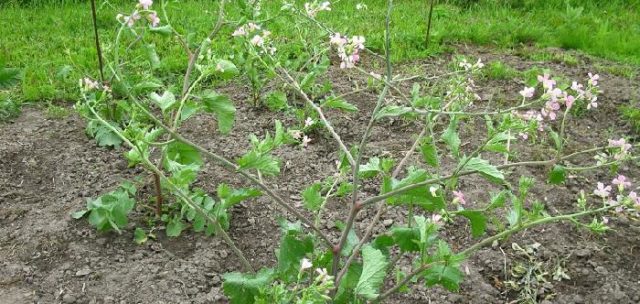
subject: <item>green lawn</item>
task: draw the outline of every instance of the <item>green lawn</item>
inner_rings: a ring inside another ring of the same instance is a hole
[[[634,65],[640,65],[640,0],[625,1],[619,0],[606,1],[586,0],[579,1],[525,0],[494,1],[486,0],[438,1],[434,11],[432,38],[429,48],[425,47],[426,19],[429,0],[397,0],[392,24],[393,28],[394,61],[402,61],[428,57],[446,50],[448,43],[462,41],[510,49],[526,43],[544,47],[551,46],[579,50],[585,53]],[[0,8],[0,18],[5,26],[0,27],[0,64],[23,69],[24,73],[20,95],[23,100],[71,100],[75,99],[77,80],[86,75],[97,76],[90,8],[88,2],[43,0],[39,1],[13,0],[13,2],[31,2],[35,5],[6,5]],[[341,33],[364,35],[368,46],[380,52],[382,48],[385,1],[342,0],[333,2],[331,12],[320,13],[319,19]],[[208,32],[216,18],[217,1],[205,0],[187,0],[171,3],[169,10],[172,22],[182,32],[196,32],[193,41],[198,41]],[[118,25],[114,18],[117,13],[128,13],[137,1],[109,1],[97,0],[100,6],[98,14],[100,33],[106,52],[110,49]],[[169,75],[179,74],[186,65],[182,50],[175,41],[158,38],[156,45],[163,59],[161,68]],[[274,18],[265,25],[277,36],[282,37],[294,33],[285,19]],[[281,1],[271,0],[263,3],[266,19],[279,13]],[[238,14],[232,2],[228,7],[228,19],[237,20]],[[216,49],[224,52],[226,39],[219,39],[214,42]],[[356,10],[357,3],[367,3],[367,10]],[[222,33],[229,34],[234,28],[230,24]],[[285,44],[280,50],[287,52]]]

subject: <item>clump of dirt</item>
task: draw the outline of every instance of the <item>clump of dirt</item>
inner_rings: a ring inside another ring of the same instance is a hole
[[[74,115],[63,119],[49,119],[38,109],[26,108],[21,116],[8,124],[0,125],[0,257],[0,303],[226,303],[221,288],[222,273],[240,270],[240,266],[226,245],[218,239],[188,232],[177,238],[167,238],[159,231],[157,239],[140,246],[133,243],[133,228],[120,234],[99,234],[84,221],[73,220],[69,213],[82,209],[88,199],[113,189],[122,181],[142,174],[142,170],[128,168],[121,149],[99,149],[84,133],[84,122]],[[504,283],[513,279],[511,268],[523,259],[512,248],[513,241],[523,247],[539,242],[536,259],[548,265],[560,263],[570,278],[557,282],[550,278],[537,299],[542,303],[640,303],[637,253],[640,248],[639,221],[627,218],[612,218],[610,223],[616,231],[595,237],[568,224],[557,224],[528,230],[490,248],[483,249],[466,263],[467,276],[458,295],[440,289],[417,286],[411,294],[395,295],[389,303],[494,303],[517,302],[520,296]],[[292,124],[293,119],[285,115],[252,108],[245,90],[234,86],[223,89],[239,104],[236,126],[228,137],[217,134],[213,120],[206,116],[195,117],[182,131],[187,137],[229,158],[235,158],[248,148],[248,134],[272,129],[275,118]],[[617,106],[629,101],[635,87],[629,79],[602,74],[600,108],[568,124],[569,150],[575,151],[606,143],[606,139],[626,135],[630,128],[618,118]],[[274,265],[279,234],[275,219],[287,215],[265,197],[236,206],[233,211],[230,234],[255,267]],[[277,152],[285,164],[281,175],[269,181],[282,196],[298,202],[304,187],[334,172],[337,155],[335,143],[323,132],[313,134],[309,148],[285,147]],[[517,169],[509,179],[513,183],[522,175],[535,177],[538,182],[533,192],[552,214],[572,210],[579,189],[592,189],[595,182],[611,180],[606,171],[588,173],[569,179],[564,186],[545,185],[548,168],[526,167]],[[380,155],[401,157],[421,128],[418,122],[384,121],[373,130],[368,156]],[[375,93],[361,92],[350,99],[360,110],[356,115],[328,112],[336,130],[350,146],[358,141],[375,103]],[[591,66],[568,67],[558,63],[530,62],[513,55],[497,54],[486,48],[460,48],[463,54],[481,57],[486,61],[498,59],[521,71],[535,65],[552,69],[571,79],[583,79]],[[503,102],[518,100],[517,93],[524,84],[517,79],[497,81],[486,79],[478,82],[483,100],[501,98]],[[212,192],[220,181],[239,187],[248,185],[215,164],[206,164],[196,185]],[[346,218],[348,201],[334,200],[321,226],[335,239],[340,235],[335,223]],[[488,198],[487,183],[476,177],[463,177],[459,184],[471,202],[483,202]],[[484,129],[482,120],[471,120],[461,125],[464,153],[472,152]],[[461,249],[476,241],[469,237],[467,224],[460,221],[443,234],[455,250]],[[447,59],[441,59],[404,64],[398,71],[423,71],[433,74],[446,70]],[[387,226],[402,223],[408,211],[391,208],[376,229],[379,233]],[[544,156],[545,151],[538,151],[523,142],[514,146],[521,160]],[[357,229],[364,229],[376,210],[365,210],[360,214]],[[619,171],[640,184],[638,167],[624,167]],[[135,211],[130,225],[145,225],[145,212]],[[375,195],[378,190],[376,182],[365,183],[364,197]],[[332,69],[330,76],[336,84],[343,83],[344,71]],[[450,159],[442,165],[446,168],[455,165]],[[390,101],[398,97],[392,91]],[[401,88],[410,90],[410,83]],[[351,90],[347,85],[339,90]]]

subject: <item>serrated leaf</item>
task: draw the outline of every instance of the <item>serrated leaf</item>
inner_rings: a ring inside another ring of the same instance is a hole
[[[385,256],[381,251],[374,248],[369,244],[362,249],[363,269],[357,284],[354,290],[357,295],[362,296],[370,300],[377,298],[379,289],[382,284],[386,274],[386,268],[388,263]]]
[[[261,154],[254,151],[250,151],[239,159],[237,161],[240,170],[256,169],[261,171],[264,175],[277,175],[280,171],[279,164],[277,160],[272,156],[267,154]]]
[[[451,151],[453,155],[457,158],[459,157],[459,150],[461,143],[460,139],[457,132],[458,120],[453,117],[450,122],[448,127],[442,135],[442,138],[445,142]]]
[[[353,112],[357,111],[358,109],[355,105],[348,103],[346,100],[332,96],[328,98],[322,103],[321,107],[344,110],[344,111]]]
[[[405,106],[390,105],[382,108],[375,114],[375,119],[378,120],[385,117],[395,117],[404,115],[413,111],[413,109]]]
[[[156,69],[160,67],[160,59],[157,53],[156,48],[154,44],[146,44],[144,47],[145,53],[150,64],[152,68],[152,69]]]
[[[233,126],[235,118],[235,114],[236,110],[233,104],[229,98],[225,95],[220,94],[210,91],[202,96],[204,108],[207,112],[214,113],[218,122],[218,127],[221,133],[228,134],[231,130]]]
[[[495,166],[492,165],[487,161],[478,157],[470,158],[467,163],[465,158],[460,161],[461,164],[466,163],[463,168],[470,170],[479,172],[481,175],[490,181],[495,183],[499,183],[504,181],[504,176],[502,172],[498,170]]]
[[[221,200],[224,200],[224,209],[229,208],[245,200],[256,197],[260,196],[262,194],[259,190],[251,188],[232,189],[225,184],[219,184],[217,194]]]
[[[317,183],[308,187],[304,190],[302,194],[304,206],[309,210],[314,212],[318,211],[323,204],[324,200],[320,192],[322,185]]]
[[[425,282],[427,286],[431,286],[439,284],[451,291],[458,291],[460,282],[463,280],[463,273],[456,267],[448,266],[446,265],[436,264],[426,270],[424,276]]]
[[[485,215],[481,211],[471,210],[462,210],[457,212],[458,214],[469,219],[471,227],[472,235],[474,237],[478,237],[482,236],[485,232],[487,219]]]
[[[507,190],[503,190],[505,191],[502,191],[497,194],[492,194],[489,206],[488,205],[487,210],[491,210],[502,207],[504,206],[509,193]]]
[[[438,167],[439,165],[439,158],[436,145],[429,139],[424,139],[426,140],[423,140],[420,146],[420,151],[422,156],[425,163],[433,167]]]
[[[288,106],[287,96],[284,92],[280,91],[274,91],[267,94],[267,96],[265,101],[265,105],[271,110],[274,111],[278,111],[286,109],[290,106]]]
[[[420,251],[420,232],[417,228],[399,227],[394,227],[391,231],[393,238],[394,242],[398,245],[401,250],[407,252],[415,252]]]
[[[223,277],[224,282],[223,287],[224,294],[229,298],[232,304],[250,304],[255,303],[255,296],[259,294],[259,289],[268,287],[269,283],[272,281],[273,271],[272,269],[262,269],[256,274],[244,274],[236,272],[228,273],[224,274]]]
[[[354,290],[357,285],[358,281],[363,269],[362,264],[354,262],[349,267],[345,275],[340,282],[340,286],[338,288],[334,302],[334,303],[339,304],[349,304],[353,303],[353,296]]]
[[[144,230],[140,228],[136,228],[134,232],[134,242],[139,245],[141,245],[145,243],[148,239],[148,238]]]
[[[445,206],[445,202],[442,190],[438,185],[425,185],[404,192],[400,194],[391,197],[387,199],[387,203],[392,204],[414,204],[428,211],[437,211],[443,209]],[[399,181],[385,178],[383,185],[383,192],[387,192],[426,181],[429,176],[425,170],[420,169],[410,171],[408,175],[403,179]],[[433,193],[431,192],[433,186]]]
[[[290,234],[285,234],[283,237],[278,250],[278,274],[282,279],[287,280],[294,278],[298,273],[300,266],[300,262],[305,255],[313,252],[313,240],[309,237],[299,238],[298,236]]]
[[[149,96],[149,97],[153,103],[154,102],[163,112],[165,112],[177,103],[176,102],[175,96],[172,92],[168,91],[164,91],[162,96],[157,94],[158,93],[152,92]]]
[[[167,25],[163,25],[165,26],[157,26],[155,27],[149,26],[149,30],[150,32],[162,35],[167,36],[172,34],[172,30],[171,26]]]
[[[168,237],[176,237],[180,235],[183,229],[183,224],[181,219],[179,218],[172,218],[167,224],[166,229],[166,233]]]
[[[182,165],[189,165],[194,164],[198,166],[202,165],[203,163],[202,159],[198,150],[191,146],[187,144],[180,142],[171,142],[167,147],[166,153],[168,159],[176,162]]]
[[[234,77],[238,75],[239,74],[239,70],[238,69],[234,63],[228,60],[223,59],[219,59],[216,63],[215,68],[215,72],[217,76],[223,79],[229,79]]]
[[[369,159],[368,163],[364,164],[365,165],[360,165],[359,170],[359,175],[362,177],[367,178],[371,178],[376,176],[376,175],[382,171],[380,158],[376,157],[373,157]]]
[[[182,110],[180,114],[180,121],[184,121],[188,119],[198,112],[201,108],[201,106],[197,103],[191,100],[187,100],[184,104]]]
[[[564,183],[566,178],[566,171],[564,167],[560,165],[555,165],[552,170],[549,174],[549,178],[548,179],[549,183],[557,185],[560,184]]]

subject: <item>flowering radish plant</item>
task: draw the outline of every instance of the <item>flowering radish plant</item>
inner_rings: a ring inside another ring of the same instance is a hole
[[[513,175],[510,169],[522,166],[542,166],[549,169],[548,184],[563,184],[569,172],[618,167],[621,163],[636,160],[635,145],[622,138],[582,151],[567,153],[566,122],[573,117],[571,109],[581,104],[588,110],[596,110],[599,76],[589,74],[585,84],[560,85],[550,74],[539,75],[537,85],[525,87],[519,92],[520,100],[508,108],[486,108],[473,79],[483,67],[482,61],[457,60],[451,72],[435,78],[418,75],[405,78],[394,75],[390,60],[392,0],[387,1],[385,55],[379,55],[366,48],[366,39],[356,33],[345,35],[334,32],[314,18],[331,12],[330,1],[314,1],[303,4],[284,3],[280,17],[296,24],[298,41],[283,42],[260,23],[260,1],[236,1],[245,13],[237,23],[225,20],[224,8],[228,1],[221,0],[217,22],[208,37],[195,47],[169,23],[168,15],[159,16],[153,8],[159,5],[165,13],[166,3],[141,0],[133,13],[116,17],[122,22],[110,53],[109,67],[111,80],[103,83],[87,78],[81,81],[82,100],[77,101],[77,109],[87,121],[87,132],[102,146],[124,146],[129,150],[124,154],[130,165],[145,168],[154,190],[148,203],[135,201],[136,190],[130,185],[89,202],[87,209],[73,214],[77,218],[86,216],[99,230],[126,230],[126,215],[137,204],[154,210],[157,219],[152,229],[164,227],[168,236],[177,236],[187,227],[223,238],[243,266],[242,271],[225,274],[223,288],[232,303],[341,303],[380,302],[417,284],[439,285],[456,292],[464,276],[461,266],[475,251],[530,227],[565,220],[599,233],[607,231],[608,217],[624,213],[638,216],[640,200],[631,180],[620,174],[577,197],[574,213],[552,214],[530,194],[537,181],[530,177]],[[232,130],[237,112],[233,98],[215,90],[222,82],[249,76],[256,98],[289,107],[288,95],[301,102],[300,124],[289,127],[278,121],[261,137],[250,135],[250,148],[236,159],[228,159],[182,135],[181,125],[196,115],[213,115],[219,132],[225,136]],[[296,221],[280,221],[281,239],[277,254],[277,265],[259,265],[257,270],[226,232],[231,221],[229,208],[259,196],[266,196]],[[270,177],[280,174],[282,161],[272,153],[283,145],[312,146],[311,131],[324,133],[336,143],[336,171],[318,183],[301,186],[301,202],[288,200],[271,184]],[[358,112],[358,108],[347,101],[349,94],[337,94],[322,79],[330,65],[364,75],[373,85],[363,89],[379,91],[374,110],[358,142],[346,142],[334,128],[327,111]],[[374,126],[395,118],[410,120],[421,126],[412,146],[398,159],[384,155],[371,155],[367,148]],[[161,82],[155,74],[159,56],[150,43],[149,35],[169,35],[181,43],[188,56],[182,86]],[[253,188],[236,188],[220,182],[214,194],[193,186],[205,161],[217,163],[250,183]],[[480,175],[495,190],[487,201],[475,202],[458,182],[469,175]],[[478,241],[465,249],[454,250],[443,232],[461,219],[469,223],[469,234]],[[473,149],[463,148],[460,125],[483,119],[487,134]],[[546,160],[516,161],[515,147],[520,143],[547,146],[553,151]],[[325,229],[318,225],[328,212],[329,201],[344,201],[350,209],[336,229]],[[146,51],[150,69],[125,69],[131,64],[122,54],[125,43],[128,49],[138,47]],[[385,214],[391,208],[409,209],[408,215],[380,233],[373,233]],[[279,43],[309,45],[293,62],[280,54]],[[227,39],[233,54],[219,54],[210,49],[212,39]],[[385,76],[364,69],[362,62],[384,59]],[[431,94],[419,85],[423,80],[440,82],[445,94]],[[583,168],[568,162],[585,155],[595,155],[596,163]],[[363,191],[363,181],[379,186],[376,196]],[[135,234],[138,244],[147,240],[144,229],[137,228]],[[414,81],[410,95],[403,92],[400,83]],[[362,218],[357,215],[368,209],[376,210],[374,217]],[[229,37],[223,37],[221,28],[231,25]],[[358,220],[367,223],[366,230],[356,230]],[[411,163],[413,153],[419,154],[421,162]],[[280,89],[263,92],[266,85]]]

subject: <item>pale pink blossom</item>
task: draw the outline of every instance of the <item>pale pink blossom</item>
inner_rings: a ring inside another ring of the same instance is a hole
[[[552,90],[555,85],[556,85],[556,81],[552,79],[551,79],[549,74],[545,74],[543,75],[539,75],[537,76],[538,82],[542,83],[544,88],[548,90]]]
[[[326,1],[319,3],[316,1],[312,2],[314,3],[305,3],[304,6],[306,13],[309,17],[314,18],[317,14],[318,12],[323,11],[329,11],[331,10],[330,6],[330,2]]]
[[[596,86],[598,85],[598,81],[600,77],[598,74],[592,74],[590,71],[588,74],[589,78],[588,83],[591,85]]]
[[[147,10],[150,8],[153,3],[153,1],[151,0],[139,0],[139,5],[142,9]]]
[[[597,184],[597,189],[594,190],[593,194],[602,198],[606,198],[609,197],[611,189],[611,186],[607,186],[605,187],[603,183],[599,182]]]
[[[260,46],[264,45],[264,41],[263,37],[259,35],[255,35],[250,41],[251,44],[255,46]]]
[[[302,139],[302,143],[301,141],[302,146],[306,148],[311,141],[312,141],[308,136],[304,135]]]
[[[571,95],[567,95],[565,98],[565,105],[567,108],[568,109],[572,108],[573,105],[575,101],[575,97]]]
[[[247,33],[244,26],[242,26],[238,28],[232,33],[232,36],[237,37],[242,36],[246,36],[247,34]]]
[[[627,187],[631,186],[631,184],[624,175],[618,175],[617,177],[612,180],[612,184],[615,185],[617,185],[621,192],[625,187]]]
[[[313,125],[314,124],[314,120],[310,117],[307,117],[305,120],[304,127],[307,128]]]
[[[148,16],[149,21],[152,27],[156,27],[158,26],[160,22],[160,18],[158,17],[156,12],[151,12]]]
[[[347,39],[341,36],[340,33],[336,33],[330,36],[330,44],[340,47],[344,45],[348,42]]]
[[[519,92],[519,94],[525,98],[529,98],[533,97],[533,96],[535,92],[535,88],[531,87],[525,87],[524,89]]]
[[[134,26],[136,21],[141,19],[141,18],[140,14],[136,11],[130,16],[124,16],[124,20],[129,28]]]
[[[254,23],[251,22],[247,24],[247,29],[248,27],[249,32],[254,32],[252,31],[260,30],[261,28],[260,26]]]
[[[453,191],[453,193],[454,197],[453,202],[456,202],[462,205],[466,204],[466,202],[464,194],[460,191]]]
[[[431,216],[431,220],[433,224],[437,225],[441,225],[442,223],[442,216],[439,214],[434,214]]]
[[[636,192],[632,191],[631,191],[628,196],[629,199],[634,203],[636,207],[640,207],[640,196],[638,196]]]

